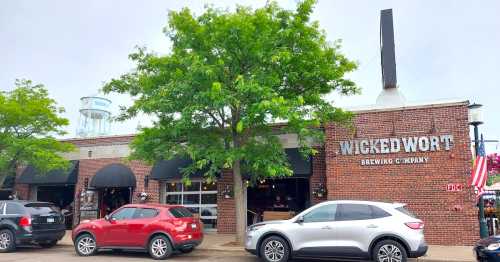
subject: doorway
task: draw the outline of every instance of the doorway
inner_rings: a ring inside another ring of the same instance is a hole
[[[65,218],[66,229],[71,229],[73,224],[74,201],[75,191],[75,185],[49,185],[47,186],[36,186],[36,201],[48,202],[52,203],[60,209]]]
[[[247,204],[248,216],[247,220],[249,225],[255,223],[267,220],[282,219],[287,219],[304,210],[310,206],[309,179],[307,178],[284,178],[280,179],[270,179],[261,181],[247,189]]]
[[[131,199],[132,189],[127,187],[111,187],[109,188],[104,188],[99,191],[99,217],[101,218],[111,213],[115,210],[119,208],[124,205],[131,203]]]

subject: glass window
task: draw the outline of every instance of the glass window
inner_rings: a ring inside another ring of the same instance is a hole
[[[199,207],[185,207],[193,214],[199,214]]]
[[[20,205],[12,203],[7,203],[6,209],[6,213],[7,215],[18,214],[25,214],[25,213],[24,209]]]
[[[372,210],[372,218],[376,219],[377,218],[381,218],[391,216],[391,214],[385,211],[378,207],[374,206],[370,206]]]
[[[202,194],[201,197],[201,204],[216,204],[217,202],[217,194]]]
[[[200,199],[200,195],[198,194],[184,194],[183,197],[183,205],[188,205],[199,204]]]
[[[216,229],[217,227],[217,219],[201,219],[201,221],[204,225],[203,224],[204,228],[209,229]]]
[[[395,209],[402,213],[413,218],[417,218],[416,217],[412,212],[405,208],[405,206],[402,206]]]
[[[170,208],[169,210],[172,215],[177,218],[187,217],[191,217],[193,216],[191,212],[187,209],[183,207],[176,207],[174,208]]]
[[[122,220],[134,218],[133,217],[136,210],[136,208],[124,208],[122,209],[121,209],[112,215],[112,218],[116,220]]]
[[[182,195],[180,194],[177,194],[173,195],[167,195],[166,200],[166,204],[178,205],[182,204]]]
[[[371,209],[369,205],[359,204],[339,204],[338,207],[336,216],[336,220],[339,221],[359,220],[363,220],[372,219],[372,213]]]
[[[191,182],[191,185],[184,185],[184,192],[193,191],[200,191],[200,184],[202,183],[198,182]]]
[[[217,216],[217,208],[215,207],[202,207],[201,210],[200,216]]]
[[[203,182],[202,185],[202,189],[200,190],[205,191],[217,191],[217,184],[214,182],[209,183]]]
[[[303,216],[304,220],[304,222],[322,222],[333,221],[335,218],[336,207],[335,203],[330,205],[325,205],[314,209],[305,215]]]
[[[182,183],[167,183],[166,186],[166,191],[169,192],[181,192],[182,190]]]
[[[53,205],[45,203],[29,203],[31,204],[26,204],[25,206],[28,212],[29,213],[33,215],[41,215],[53,213],[57,213],[59,212],[59,208]]]
[[[139,218],[137,219],[146,218],[151,218],[155,217],[158,213],[159,212],[155,209],[147,208],[139,208],[141,209],[137,209],[137,210],[135,213],[134,218]]]

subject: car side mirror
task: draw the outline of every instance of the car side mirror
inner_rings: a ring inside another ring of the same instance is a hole
[[[110,216],[109,215],[105,215],[104,219],[107,221],[111,220],[110,219]]]
[[[304,222],[304,218],[305,217],[301,216],[297,218],[296,223],[299,223],[300,224]]]

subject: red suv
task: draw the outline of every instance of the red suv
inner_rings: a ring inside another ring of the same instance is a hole
[[[191,252],[198,245],[202,242],[203,234],[199,219],[195,219],[190,211],[182,206],[154,204],[130,204],[122,207],[103,219],[88,221],[83,221],[72,231],[72,237],[77,254],[81,256],[89,256],[94,254],[100,249],[104,249],[123,250],[121,249],[147,250],[153,259],[164,259],[170,256],[175,249],[185,253]]]

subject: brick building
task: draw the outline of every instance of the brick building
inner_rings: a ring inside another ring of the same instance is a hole
[[[324,200],[347,199],[374,200],[406,203],[425,223],[426,240],[431,244],[450,245],[470,245],[478,238],[477,210],[472,189],[466,185],[471,169],[471,160],[467,101],[451,101],[440,103],[398,106],[382,106],[368,107],[355,110],[354,128],[348,129],[331,124],[325,126],[326,141],[324,145],[317,145],[320,153],[307,160],[297,158],[297,142],[294,134],[282,134],[280,138],[292,164],[295,175],[291,178],[262,181],[249,189],[248,200],[249,210],[265,209],[262,198],[274,200],[279,195],[283,198],[291,195],[298,202],[298,211]],[[49,194],[40,188],[54,188],[53,192],[61,191],[63,187],[73,187],[75,224],[82,219],[90,219],[102,217],[110,206],[104,202],[118,194],[124,198],[119,204],[140,202],[140,192],[147,192],[147,202],[175,203],[184,204],[199,215],[208,229],[224,233],[235,232],[234,199],[225,192],[232,187],[231,170],[224,170],[215,182],[205,183],[200,174],[192,176],[192,185],[182,185],[179,169],[188,164],[186,160],[176,159],[151,165],[138,161],[130,161],[126,159],[130,152],[128,145],[133,136],[111,136],[86,139],[70,139],[66,141],[76,145],[78,150],[65,156],[75,163],[76,175],[74,182],[70,181],[71,174],[55,174],[69,179],[55,180],[49,176],[42,179],[29,178],[26,169],[18,175],[15,189],[20,198],[44,200]],[[449,190],[449,184],[458,185],[459,190]],[[325,189],[327,194],[320,196],[317,189]]]

